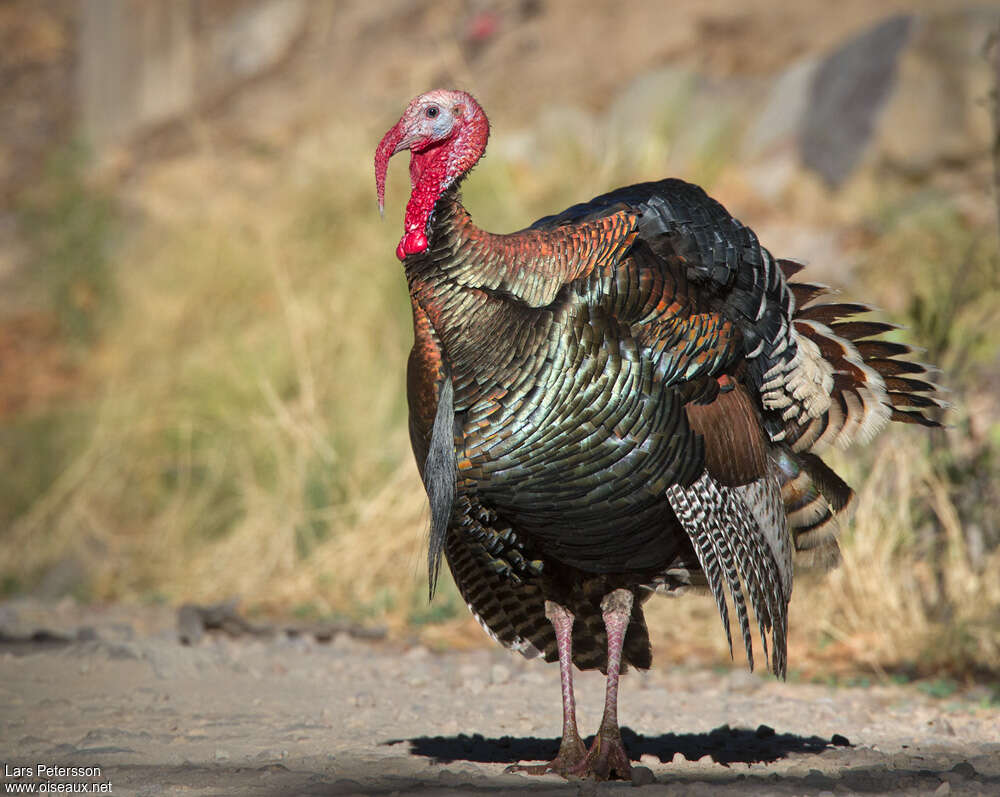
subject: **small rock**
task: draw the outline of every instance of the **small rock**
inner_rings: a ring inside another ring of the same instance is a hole
[[[468,678],[463,683],[463,687],[474,694],[479,694],[483,692],[486,686],[483,680],[479,678]]]
[[[955,764],[950,770],[966,778],[971,778],[977,776],[977,771],[971,763],[967,761],[962,761]]]
[[[934,792],[935,795],[948,795],[951,791],[951,787],[949,782],[943,781]]]
[[[756,730],[755,734],[758,739],[770,738],[775,736],[775,730],[769,726],[762,724],[761,723]]]
[[[803,780],[805,784],[813,787],[825,785],[829,784],[830,780],[822,771],[813,768],[809,770],[807,774]]]
[[[842,747],[852,746],[848,738],[840,734],[834,734],[831,738],[831,743],[835,746],[844,746]]]
[[[761,686],[760,680],[747,671],[741,670],[737,670],[730,674],[725,682],[725,686],[728,691],[740,693],[754,691]]]
[[[632,785],[636,787],[646,786],[656,781],[653,773],[648,767],[641,766],[633,766],[631,775]]]
[[[496,684],[506,684],[510,679],[510,670],[505,666],[501,664],[495,664],[491,669],[491,683]]]
[[[462,776],[458,773],[447,769],[440,772],[438,776],[438,780],[442,785],[449,786],[457,786],[462,780]]]
[[[141,650],[136,644],[124,642],[122,643],[103,643],[103,652],[112,660],[140,660],[144,657]]]
[[[130,640],[134,639],[136,634],[135,629],[130,623],[113,623],[108,630],[123,640]],[[98,631],[96,632],[99,634],[102,632]]]
[[[410,661],[415,661],[425,659],[429,657],[430,653],[428,649],[421,645],[417,645],[409,650],[404,654],[403,659]]]
[[[262,777],[268,776],[273,773],[280,772],[285,772],[289,771],[288,768],[281,764],[273,763],[260,767],[257,771],[261,773]]]
[[[964,696],[966,701],[971,703],[982,702],[984,701],[988,703],[993,702],[995,697],[995,691],[992,687],[985,685],[980,685],[971,687],[964,691]]]
[[[78,628],[76,634],[76,641],[83,642],[97,641],[99,637],[96,629],[91,626],[83,626]]]
[[[349,654],[359,651],[363,646],[349,634],[345,632],[338,632],[333,636],[330,644],[331,650],[341,653]],[[342,781],[345,783],[354,781]]]
[[[215,761],[224,761],[229,759],[231,757],[227,751],[220,749],[216,749],[214,756]]]
[[[204,635],[204,624],[197,607],[192,604],[186,604],[181,606],[178,612],[178,635],[181,643],[187,645],[196,645]]]
[[[22,745],[34,745],[46,743],[46,740],[42,738],[30,735],[22,737],[17,741]]]

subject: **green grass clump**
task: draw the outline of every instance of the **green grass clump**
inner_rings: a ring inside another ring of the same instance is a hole
[[[58,320],[66,338],[82,344],[92,343],[116,306],[115,274],[110,254],[117,216],[114,201],[108,192],[88,183],[83,176],[89,160],[86,147],[78,143],[57,151],[49,160],[39,184],[23,196],[16,210],[18,225],[32,254],[31,270],[33,282],[42,287],[48,307]]]

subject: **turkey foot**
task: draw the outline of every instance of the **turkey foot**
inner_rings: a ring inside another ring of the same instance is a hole
[[[570,770],[568,774],[579,777],[590,777],[602,781],[614,779],[631,780],[631,765],[617,726],[612,728],[606,729],[602,727],[582,761]]]
[[[581,765],[587,754],[587,750],[582,740],[576,734],[573,739],[564,735],[557,756],[550,762],[538,765],[531,765],[517,764],[508,766],[505,771],[509,773],[522,773],[532,775],[558,774],[566,778],[575,774],[576,768]]]
[[[567,777],[583,760],[587,752],[585,745],[579,736],[575,711],[575,699],[572,678],[572,630],[575,618],[568,609],[552,601],[545,601],[545,614],[555,629],[559,658],[563,713],[563,733],[558,754],[550,763],[538,765],[512,765],[506,768],[506,772],[521,772],[533,775],[540,775],[554,773]]]
[[[609,780],[613,775],[620,779],[631,779],[631,766],[621,738],[617,712],[618,692],[621,657],[624,639],[631,615],[633,593],[626,589],[618,589],[604,596],[601,605],[608,641],[608,656],[605,709],[600,728],[589,751],[581,762],[570,773],[582,777],[593,777],[598,780]]]

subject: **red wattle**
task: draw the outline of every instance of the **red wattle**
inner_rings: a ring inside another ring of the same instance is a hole
[[[426,250],[429,244],[425,234],[423,231],[418,230],[405,233],[396,249],[396,254],[399,260],[403,260],[408,255],[420,253]]]

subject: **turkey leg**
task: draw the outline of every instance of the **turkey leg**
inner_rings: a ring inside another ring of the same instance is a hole
[[[551,762],[541,765],[512,765],[506,771],[533,774],[559,773],[564,776],[581,763],[586,753],[586,749],[578,731],[576,716],[572,672],[572,630],[575,617],[567,608],[551,601],[545,601],[545,614],[554,627],[556,638],[560,667],[563,719],[563,733],[558,754]]]
[[[624,639],[631,615],[633,600],[632,591],[625,589],[617,589],[605,596],[601,604],[608,640],[608,653],[605,709],[600,727],[591,747],[582,760],[571,770],[570,774],[586,777],[591,776],[598,780],[608,780],[612,778],[627,779],[631,778],[631,765],[622,741],[618,722],[617,705],[621,658]]]

